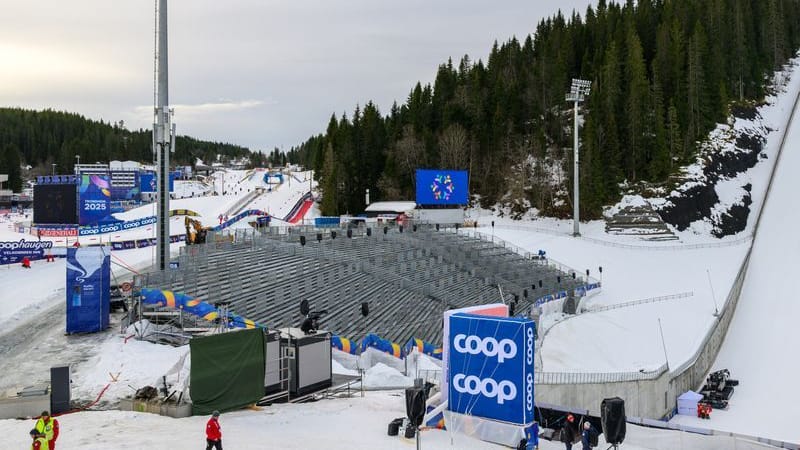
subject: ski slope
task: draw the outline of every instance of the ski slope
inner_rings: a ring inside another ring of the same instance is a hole
[[[747,435],[767,437],[800,444],[800,428],[797,423],[800,392],[795,384],[800,372],[800,334],[797,329],[797,323],[800,318],[800,304],[794,291],[794,278],[800,271],[800,235],[794,227],[800,220],[797,198],[800,186],[796,171],[800,163],[800,107],[796,107],[793,123],[787,131],[786,142],[773,180],[773,184],[763,212],[738,306],[724,342],[712,371],[724,368],[730,369],[732,378],[740,380],[727,410],[713,412],[711,421],[702,421],[689,417],[679,417],[673,420]]]

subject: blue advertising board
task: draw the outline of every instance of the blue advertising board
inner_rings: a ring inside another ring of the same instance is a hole
[[[449,342],[448,363],[449,368],[448,407],[453,412],[523,425],[531,423],[534,419],[534,364],[535,323],[530,319],[483,316],[461,313],[455,313],[449,319]]]
[[[79,225],[85,225],[96,224],[110,215],[110,183],[108,177],[103,175],[93,175],[85,174],[81,176],[79,188]]]
[[[81,247],[67,249],[66,299],[66,333],[96,332],[104,330],[109,327],[110,304],[110,250],[105,247]]]
[[[119,221],[112,223],[104,223],[101,225],[82,227],[79,228],[78,233],[81,236],[88,236],[128,230],[144,226],[153,224],[157,222],[157,216],[150,216],[123,222]]]
[[[140,182],[141,192],[156,192],[157,184],[157,177],[156,173],[152,172],[142,172],[140,175]],[[174,186],[175,172],[170,172],[169,188],[170,192],[174,192]]]
[[[434,170],[416,169],[416,203],[420,205],[464,205],[468,203],[468,172],[455,170]]]
[[[44,259],[45,250],[52,249],[53,243],[49,241],[27,241],[23,238],[18,241],[0,241],[0,264],[15,264],[21,262],[23,258],[27,256],[31,260]]]

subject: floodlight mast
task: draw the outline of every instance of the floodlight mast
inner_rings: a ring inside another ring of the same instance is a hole
[[[579,79],[572,79],[571,91],[566,95],[566,101],[570,101],[574,102],[574,174],[573,229],[573,236],[580,236],[579,189],[579,149],[578,126],[578,104],[585,100],[585,96],[589,95],[591,87],[591,81]]]
[[[172,112],[169,108],[168,91],[168,59],[167,10],[168,0],[158,0],[158,32],[157,63],[157,104],[154,112],[155,116],[153,135],[154,152],[157,156],[157,175],[158,179],[157,190],[157,265],[160,270],[168,269],[170,256],[169,245],[169,153],[174,150],[174,125],[171,125],[171,116]]]

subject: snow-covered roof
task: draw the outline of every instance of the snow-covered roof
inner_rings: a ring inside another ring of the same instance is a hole
[[[380,212],[389,211],[393,212],[402,213],[412,210],[416,208],[416,203],[412,201],[389,201],[385,202],[376,202],[372,203],[366,207],[365,212]]]

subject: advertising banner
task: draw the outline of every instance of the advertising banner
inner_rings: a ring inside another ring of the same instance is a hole
[[[18,241],[0,241],[0,264],[13,264],[20,263],[26,255],[30,260],[43,259],[46,251],[52,249],[53,243],[48,241],[28,241],[21,239]]]
[[[157,192],[157,177],[156,173],[152,172],[142,172],[140,175],[140,185],[142,193],[153,192]],[[174,192],[174,186],[175,172],[170,173],[169,188],[170,192]]]
[[[81,181],[79,187],[79,225],[86,225],[96,224],[110,215],[110,201],[111,197],[110,188],[110,183],[108,177],[104,175],[92,175],[86,174],[81,176]]]
[[[83,227],[79,228],[79,236],[88,236],[106,233],[118,232],[153,224],[157,222],[157,216],[150,216],[142,218],[124,222],[110,223],[99,225]]]
[[[449,320],[448,354],[449,362],[448,409],[457,413],[523,425],[534,421],[534,359],[535,327],[533,320],[525,318],[504,318],[458,313],[452,315]]]
[[[466,205],[468,202],[468,172],[455,170],[428,170],[418,169],[416,172],[416,203],[420,205]]]
[[[66,333],[94,332],[101,331],[109,327],[110,299],[110,250],[105,247],[81,247],[77,248],[69,248],[67,252],[66,297],[67,306],[66,311]]]
[[[37,235],[43,237],[74,237],[78,236],[78,227],[51,227],[39,225],[37,227]]]

